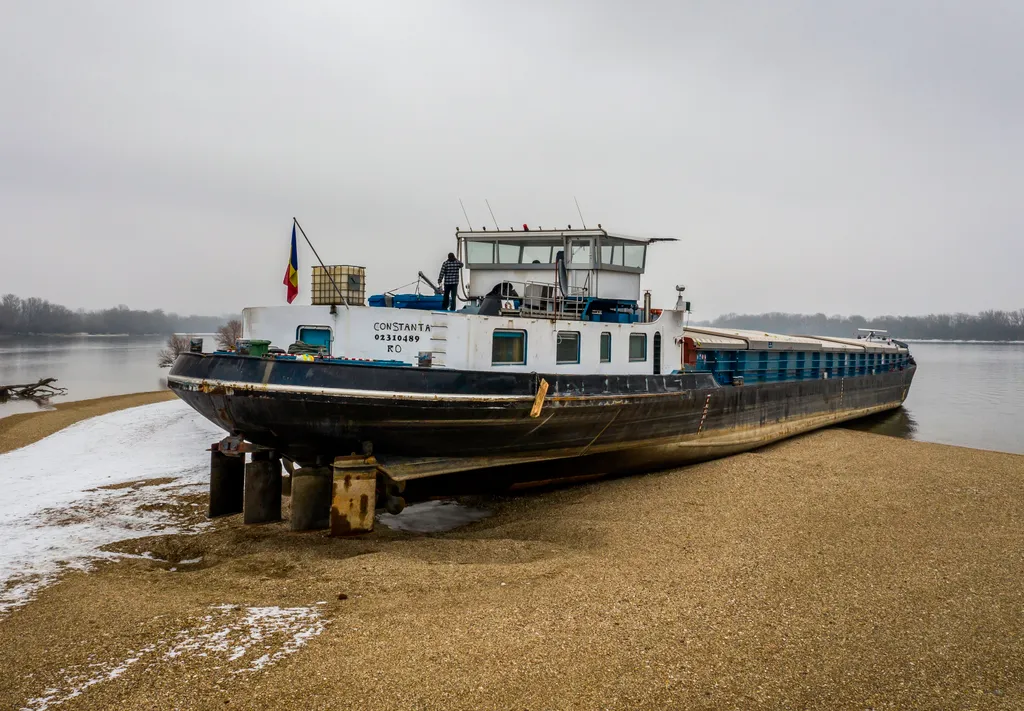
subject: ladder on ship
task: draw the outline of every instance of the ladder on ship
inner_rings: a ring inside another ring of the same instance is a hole
[[[446,367],[447,333],[448,328],[446,316],[441,316],[436,313],[432,313],[431,322],[430,349],[432,360],[432,365],[439,367]]]

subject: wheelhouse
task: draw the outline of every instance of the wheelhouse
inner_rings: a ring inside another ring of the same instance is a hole
[[[568,229],[562,230],[457,230],[458,251],[469,273],[465,283],[465,295],[470,301],[469,312],[484,315],[517,315],[540,318],[591,320],[625,323],[652,320],[640,308],[641,277],[645,270],[647,250],[651,243],[672,240],[645,239],[613,234],[603,229]]]
[[[648,245],[658,239],[644,239],[612,234],[602,229],[568,229],[562,230],[538,230],[458,231],[456,235],[462,260],[470,272],[467,294],[470,299],[486,297],[496,284],[506,282],[523,293],[529,284],[558,289],[563,297],[578,297],[637,301],[640,294],[640,276],[644,273]]]

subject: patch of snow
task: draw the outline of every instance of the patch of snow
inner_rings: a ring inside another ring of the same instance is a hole
[[[259,671],[293,653],[324,631],[327,622],[315,607],[244,607],[237,605],[224,604],[211,607],[210,613],[198,619],[196,623],[139,650],[131,650],[125,659],[114,662],[100,662],[61,670],[63,685],[47,689],[42,696],[31,699],[24,708],[33,711],[41,711],[64,703],[80,695],[91,686],[118,678],[139,662],[145,660],[145,672],[159,662],[178,662],[191,658],[222,658],[227,662],[236,662],[252,652],[252,660],[232,670],[231,674],[245,674]]]
[[[444,532],[482,519],[492,515],[488,510],[464,506],[454,501],[438,501],[434,500],[409,505],[399,514],[382,513],[377,518],[378,522],[392,529],[416,533]]]
[[[142,509],[147,505],[166,503],[173,495],[203,491],[208,480],[210,443],[221,439],[225,433],[182,402],[172,401],[124,410],[82,421],[24,448],[0,455],[0,598],[0,617],[15,606],[26,603],[37,590],[55,580],[66,569],[86,569],[95,561],[120,556],[98,550],[101,546],[122,540],[156,534],[185,532],[179,520],[165,511]],[[162,483],[113,489],[100,487],[154,479],[172,479]]]
[[[62,704],[81,695],[90,687],[102,682],[112,680],[121,676],[128,668],[155,649],[155,645],[150,645],[137,652],[131,652],[134,656],[128,658],[115,665],[105,665],[101,663],[94,663],[87,666],[88,671],[76,676],[65,674],[64,681],[71,688],[62,688],[56,687],[48,688],[41,697],[30,699],[23,710],[41,710]]]

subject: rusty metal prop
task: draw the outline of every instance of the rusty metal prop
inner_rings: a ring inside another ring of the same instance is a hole
[[[345,536],[373,531],[378,469],[376,458],[354,455],[346,457],[336,457],[333,466],[333,485],[330,518],[330,532],[332,536]]]

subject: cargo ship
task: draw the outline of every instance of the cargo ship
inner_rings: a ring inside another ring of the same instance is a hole
[[[807,431],[899,407],[906,398],[917,366],[906,345],[877,332],[847,338],[776,334],[693,325],[682,285],[672,308],[655,309],[641,284],[649,253],[666,240],[629,237],[599,229],[529,230],[457,230],[455,251],[461,263],[462,309],[446,312],[432,288],[421,294],[382,294],[365,298],[365,272],[359,267],[315,267],[312,304],[246,308],[243,313],[243,341],[236,352],[182,353],[169,371],[168,386],[184,401],[235,438],[269,450],[300,467],[324,466],[339,455],[369,455],[391,483],[463,472],[486,478],[504,467],[543,462],[587,461],[606,473],[673,466],[749,450]]]

